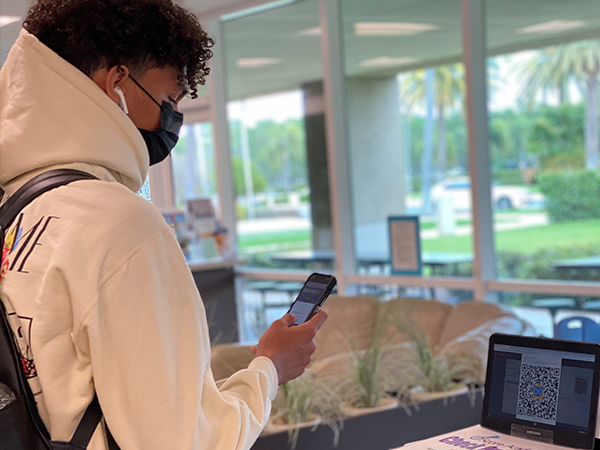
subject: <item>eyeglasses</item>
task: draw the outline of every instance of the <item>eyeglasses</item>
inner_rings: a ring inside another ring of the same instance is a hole
[[[130,74],[129,76],[131,79],[146,95],[152,99],[152,101],[160,107],[162,107],[160,103],[158,103],[152,95],[132,76]],[[179,101],[186,95],[188,91],[186,90],[181,94],[179,95],[177,100],[176,100],[169,96],[169,101],[175,105],[176,106]]]

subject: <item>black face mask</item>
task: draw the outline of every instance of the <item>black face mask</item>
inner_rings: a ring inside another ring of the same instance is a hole
[[[133,82],[161,108],[161,122],[160,126],[157,130],[153,131],[138,129],[145,141],[148,149],[150,160],[150,166],[160,163],[168,156],[178,141],[180,129],[183,123],[183,114],[175,111],[172,105],[168,102],[164,101],[160,104],[132,77],[130,76]]]

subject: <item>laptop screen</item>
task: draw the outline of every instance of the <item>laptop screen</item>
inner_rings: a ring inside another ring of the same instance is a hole
[[[580,448],[592,448],[598,401],[599,346],[595,344],[572,343],[547,339],[494,335],[491,340],[482,425],[509,434],[556,444]]]

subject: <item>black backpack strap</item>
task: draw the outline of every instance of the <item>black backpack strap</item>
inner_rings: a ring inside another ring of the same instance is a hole
[[[86,448],[103,416],[99,403],[98,398],[96,394],[84,414],[70,442],[71,445],[77,447]]]
[[[12,195],[0,209],[0,244],[3,244],[4,238],[4,234],[10,225],[25,206],[44,193],[57,187],[65,185],[78,180],[98,180],[95,176],[85,172],[71,169],[56,169],[41,174],[26,182],[17,192]]]
[[[70,445],[76,448],[87,448],[88,445],[95,431],[103,416],[97,395],[96,393],[94,397],[83,416],[70,442]],[[105,423],[105,432],[109,450],[119,450],[119,448]]]
[[[85,172],[71,169],[56,169],[37,176],[27,182],[10,197],[0,209],[0,250],[3,246],[4,240],[4,234],[23,208],[45,192],[60,186],[66,185],[74,181],[83,180],[97,180],[98,178]],[[71,446],[86,448],[103,416],[96,394],[93,400],[86,410],[70,443]],[[42,434],[48,438],[48,434],[37,413],[37,409],[27,382],[19,371],[19,380],[28,399],[30,412],[33,413],[33,419]],[[6,319],[4,305],[0,301],[0,308],[10,341],[14,346],[14,342],[10,337],[10,327]],[[109,450],[120,450],[107,428],[106,428]],[[15,366],[19,368],[20,362],[15,359]],[[14,355],[18,354],[14,348]]]
[[[105,422],[105,429],[108,446],[108,450],[120,450],[120,449],[113,437]]]

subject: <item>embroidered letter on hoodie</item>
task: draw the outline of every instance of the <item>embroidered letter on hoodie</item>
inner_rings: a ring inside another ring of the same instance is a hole
[[[24,214],[20,214],[16,227],[18,231],[17,238],[12,248],[11,253],[18,248],[18,252],[16,253],[9,270],[12,272],[23,254],[24,256],[18,269],[17,272],[24,273],[29,273],[23,268],[37,246],[41,246],[40,239],[47,229],[49,224],[52,219],[59,219],[59,217],[53,216],[42,216],[36,224],[22,235],[22,229],[21,225]],[[36,235],[38,229],[43,222],[43,224],[38,234]],[[22,246],[20,244],[23,239],[25,239]],[[34,239],[30,246],[29,244],[32,239]]]

